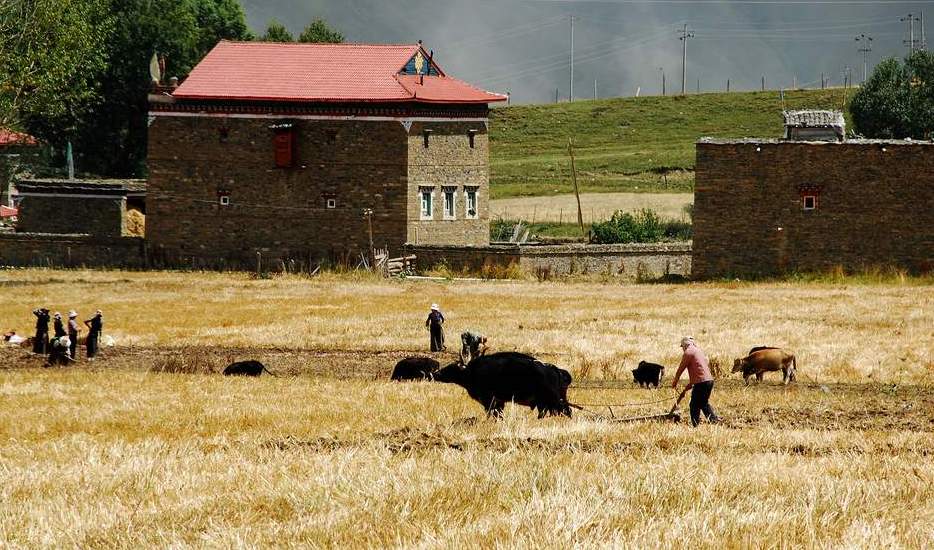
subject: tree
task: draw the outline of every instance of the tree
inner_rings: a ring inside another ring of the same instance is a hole
[[[299,37],[298,41],[305,43],[340,43],[344,41],[344,37],[342,33],[332,28],[321,18],[315,18],[303,31]]]
[[[117,22],[108,42],[107,55],[109,62],[101,78],[101,101],[88,121],[80,129],[80,138],[76,145],[81,168],[103,175],[126,177],[144,175],[148,132],[147,122],[148,106],[147,96],[150,90],[149,62],[154,52],[166,58],[166,76],[184,77],[220,39],[247,40],[253,38],[246,25],[243,11],[234,0],[110,0],[110,10]]]
[[[267,28],[260,40],[266,42],[293,42],[294,40],[293,36],[284,25],[273,19],[268,23]]]
[[[108,0],[0,0],[0,113],[0,126],[24,129],[47,141],[62,142],[72,136],[95,104],[100,101],[98,79],[106,64],[106,39],[112,29],[113,21],[107,11]]]
[[[917,51],[902,63],[896,59],[888,59],[880,63],[867,81],[854,96],[850,104],[850,110],[856,131],[865,137],[879,139],[928,139],[934,129],[934,55],[926,51]]]

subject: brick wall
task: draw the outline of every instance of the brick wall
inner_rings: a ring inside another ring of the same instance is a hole
[[[687,276],[691,273],[691,243],[655,243],[649,244],[591,245],[578,244],[566,245],[500,245],[478,246],[409,245],[406,252],[417,255],[417,266],[419,271],[424,271],[442,263],[456,270],[465,269],[476,272],[487,266],[506,267],[517,264],[525,273],[549,276],[572,275],[604,275],[627,278],[656,278],[667,274]]]
[[[120,237],[126,230],[126,199],[122,197],[90,198],[63,196],[24,196],[20,201],[17,224],[17,232],[79,234],[87,234],[114,237]]]
[[[869,266],[892,265],[919,271],[931,269],[934,251],[934,144],[929,143],[852,141],[841,143],[765,142],[698,142],[693,223],[693,277],[698,278],[823,270],[837,265],[855,270]],[[804,210],[802,194],[817,194],[817,209]]]
[[[413,235],[436,242],[458,242],[485,243],[488,238],[487,173],[488,150],[484,123],[414,122],[407,131],[401,120],[292,120],[297,138],[293,168],[275,168],[272,124],[288,119],[156,115],[150,127],[147,205],[147,236],[154,253],[167,264],[187,264],[193,258],[224,265],[254,264],[257,250],[269,261],[355,258],[368,249],[368,228],[362,210],[372,208],[373,244],[395,255]],[[426,223],[419,220],[419,182],[436,185],[435,221]],[[463,183],[480,186],[480,220],[463,220]],[[458,185],[458,221],[442,220],[441,185]],[[433,130],[428,150],[423,148],[422,129],[428,125]],[[478,129],[474,149],[469,149],[467,127]],[[219,205],[218,192],[229,193],[230,206]],[[328,198],[336,200],[336,208],[327,208]]]
[[[123,268],[143,268],[147,266],[146,257],[146,249],[144,239],[139,237],[103,237],[97,236],[0,232],[0,265],[15,267],[100,267]]]
[[[411,127],[408,138],[408,225],[407,238],[409,243],[426,244],[455,244],[475,246],[489,244],[489,143],[485,122],[414,122]],[[433,215],[431,220],[421,220],[421,189],[433,189]],[[474,186],[477,190],[478,209],[476,219],[466,217],[466,198],[465,189]],[[444,219],[444,191],[446,187],[455,191],[455,214],[453,219]],[[427,149],[424,140],[426,130],[430,131]],[[474,134],[474,146],[470,147],[470,133]]]

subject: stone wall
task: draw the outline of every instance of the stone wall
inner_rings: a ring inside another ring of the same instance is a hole
[[[293,168],[276,168],[270,118],[182,117],[158,116],[150,126],[149,153],[149,185],[147,195],[147,233],[151,246],[170,263],[193,257],[252,262],[257,250],[270,258],[299,258],[353,255],[368,249],[368,228],[362,209],[372,208],[374,246],[399,249],[405,238],[406,180],[406,133],[401,123],[393,121],[294,121],[297,140]],[[219,196],[224,193],[229,195],[230,206],[221,206]],[[328,199],[334,200],[333,208],[328,207]]]
[[[0,265],[15,267],[86,267],[143,268],[147,267],[145,241],[139,237],[115,237],[109,238],[97,236],[0,232]]]
[[[489,143],[485,122],[414,122],[411,127],[408,139],[408,194],[410,198],[407,214],[408,221],[407,242],[422,244],[451,244],[475,246],[489,244]],[[434,204],[432,220],[421,220],[420,190],[429,187],[433,190]],[[478,208],[476,217],[472,219],[466,215],[466,190],[469,186],[477,189]],[[444,188],[455,189],[455,214],[453,219],[444,219]],[[425,148],[425,131],[429,131],[427,148]],[[473,148],[469,145],[473,133]]]
[[[126,197],[87,198],[62,195],[54,196],[24,196],[20,200],[16,231],[38,233],[87,234],[111,237],[120,237],[126,231]]]
[[[698,278],[752,275],[771,275],[797,271],[818,271],[837,266],[856,270],[871,266],[897,266],[916,271],[931,270],[934,257],[934,158],[934,143],[850,141],[841,143],[797,142],[722,142],[702,141],[697,144],[696,176],[693,221],[693,277]],[[804,209],[804,195],[816,197],[815,209]]]
[[[691,269],[691,243],[654,243],[647,244],[591,245],[582,244],[560,245],[519,245],[509,244],[472,247],[436,246],[428,245],[407,245],[407,253],[416,254],[418,271],[424,271],[441,264],[447,265],[453,269],[480,272],[486,267],[496,267],[503,268],[517,265],[522,271],[544,278],[567,275],[604,275],[616,277],[653,279],[667,275],[689,276]]]

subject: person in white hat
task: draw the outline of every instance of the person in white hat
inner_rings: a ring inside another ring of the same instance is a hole
[[[431,305],[428,317],[425,323],[426,328],[428,328],[430,333],[430,348],[431,352],[439,352],[444,351],[444,334],[443,329],[444,317],[439,308],[437,303]]]
[[[700,412],[704,413],[710,423],[718,423],[720,420],[713,408],[708,402],[714,385],[714,379],[710,370],[707,356],[696,344],[693,337],[687,336],[681,339],[680,345],[683,351],[681,362],[672,382],[672,388],[676,388],[683,371],[687,370],[689,375],[689,386],[691,390],[691,397],[689,406],[692,425],[696,427],[700,421]]]
[[[53,326],[54,338],[58,338],[66,335],[62,319],[61,313],[55,312],[53,316]]]
[[[78,315],[76,311],[71,310],[68,315],[69,319],[68,324],[68,335],[70,340],[69,353],[72,360],[76,360],[77,359],[76,355],[78,339],[80,330],[78,323],[76,319]]]

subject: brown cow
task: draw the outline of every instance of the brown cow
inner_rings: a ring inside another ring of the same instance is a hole
[[[783,374],[783,383],[796,382],[796,359],[794,355],[780,348],[764,348],[749,354],[745,358],[735,360],[732,373],[742,372],[745,384],[748,385],[750,376],[754,374],[758,382],[762,381],[765,372],[773,372],[781,370]]]

